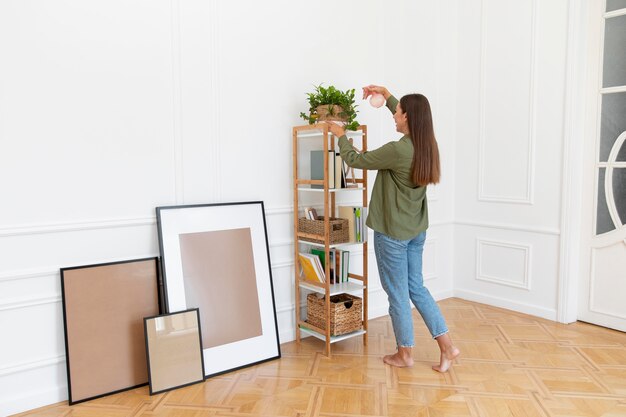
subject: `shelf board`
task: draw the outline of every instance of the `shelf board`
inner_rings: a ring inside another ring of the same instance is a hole
[[[331,193],[334,193],[346,191],[363,191],[367,189],[364,187],[351,187],[349,188],[334,188],[327,190]],[[319,193],[323,193],[325,189],[321,188],[299,187],[298,186],[298,191],[314,192]]]
[[[367,332],[362,329],[350,333],[338,336],[330,336],[330,344],[365,334]],[[300,324],[300,330],[323,341],[326,341],[326,336],[315,331],[311,329],[307,328]]]
[[[349,246],[358,245],[362,245],[366,242],[345,242],[343,243],[333,244],[329,244],[329,248],[339,248]],[[314,242],[301,239],[297,239],[299,244],[304,244],[312,246],[324,248],[326,244],[322,243]]]
[[[330,295],[360,291],[366,290],[366,286],[360,283],[352,281],[336,284],[330,285]],[[323,288],[310,284],[305,281],[299,281],[299,286],[318,293],[323,294],[325,293],[325,288]]]
[[[298,132],[297,137],[299,138],[318,137],[323,136],[323,131],[320,127],[320,129],[310,129],[306,130],[302,133]],[[363,132],[359,130],[360,131],[353,131],[347,130],[345,135],[349,138],[352,137],[356,137],[363,136]],[[329,132],[329,136],[333,134]]]

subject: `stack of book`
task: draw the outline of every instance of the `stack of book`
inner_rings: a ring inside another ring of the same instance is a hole
[[[310,253],[299,253],[299,256],[302,269],[301,274],[307,280],[318,283],[324,283],[326,279],[325,269],[326,265],[326,254],[324,250],[313,248]],[[348,282],[349,264],[349,251],[334,248],[329,250],[329,284],[336,284],[344,282]]]
[[[335,284],[348,281],[349,261],[349,251],[333,248],[329,250],[330,265],[329,266],[330,275],[329,279],[331,284]],[[326,263],[325,257],[325,250],[313,248],[310,253],[318,256],[325,272]]]
[[[313,220],[317,220],[318,218],[317,212],[315,208],[309,207],[305,207],[304,210],[304,216],[306,219]]]
[[[329,188],[332,189],[346,188],[346,171],[347,167],[343,163],[342,159],[339,154],[332,150],[328,150],[328,180]],[[310,152],[310,164],[311,180],[324,180],[324,150],[315,150]],[[322,189],[324,185],[315,184],[310,187]]]
[[[301,275],[307,280],[317,283],[325,283],[325,274],[324,269],[321,264],[319,256],[313,254],[307,253],[299,253],[299,258],[301,269]]]

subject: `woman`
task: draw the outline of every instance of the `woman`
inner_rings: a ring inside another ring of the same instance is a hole
[[[367,99],[371,94],[382,94],[395,120],[396,130],[405,135],[397,141],[390,142],[377,149],[360,154],[354,150],[345,135],[345,130],[337,124],[329,122],[331,132],[337,137],[342,159],[351,167],[379,171],[372,191],[367,224],[374,232],[374,245],[381,283],[388,296],[390,314],[397,344],[397,353],[383,357],[384,362],[395,367],[409,367],[413,365],[412,350],[414,338],[410,301],[415,305],[440,349],[440,363],[431,367],[438,372],[446,372],[460,352],[452,343],[445,321],[438,306],[423,283],[422,266],[422,257],[428,222],[426,188],[428,184],[439,182],[440,172],[438,147],[435,138],[429,101],[422,94],[408,94],[399,101],[384,87],[371,85],[363,88],[363,98]]]

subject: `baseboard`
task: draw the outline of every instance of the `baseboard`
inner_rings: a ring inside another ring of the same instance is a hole
[[[46,406],[49,406],[63,401],[67,399],[67,387],[63,386],[48,390],[30,393],[22,397],[6,399],[0,399],[0,415],[5,416],[9,416],[15,414],[24,412]]]
[[[551,309],[534,305],[521,303],[519,302],[466,290],[456,289],[453,292],[455,297],[466,300],[480,303],[502,308],[521,313],[539,317],[550,320],[555,321],[557,320],[557,313],[556,309]]]
[[[444,300],[448,298],[453,298],[455,295],[454,290],[450,289],[446,290],[445,290],[434,293],[430,293],[436,301],[440,301]]]

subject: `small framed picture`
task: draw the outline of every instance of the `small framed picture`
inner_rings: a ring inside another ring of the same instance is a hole
[[[175,312],[198,307],[200,315],[205,376],[211,376],[280,357],[280,350],[264,209],[262,201],[237,203],[157,207],[157,221],[163,268],[163,280],[167,312]]]
[[[204,369],[201,340],[200,319],[198,308],[184,311],[152,317],[144,318],[144,328],[146,344],[146,353],[148,366],[149,386],[150,395],[152,395],[204,381]]]

